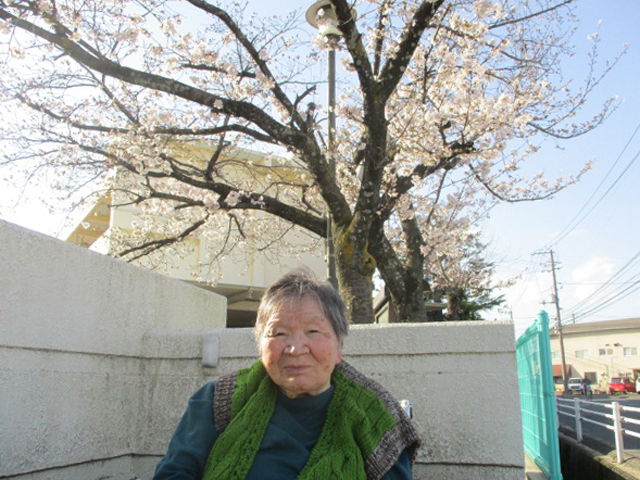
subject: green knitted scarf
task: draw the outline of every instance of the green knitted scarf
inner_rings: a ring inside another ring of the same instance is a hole
[[[417,447],[418,437],[399,407],[389,410],[389,404],[397,405],[394,399],[390,400],[371,390],[367,383],[377,384],[363,375],[364,381],[357,381],[360,374],[343,361],[332,373],[332,382],[335,387],[322,432],[305,466],[298,476],[298,480],[325,480],[329,478],[343,478],[356,479],[379,478],[393,465],[404,448]],[[277,388],[268,375],[260,360],[249,369],[239,370],[236,374],[229,415],[229,422],[216,441],[209,455],[202,480],[244,480],[253,464],[274,410],[277,397]]]

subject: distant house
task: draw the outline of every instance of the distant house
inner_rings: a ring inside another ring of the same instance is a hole
[[[563,341],[568,378],[575,377],[588,378],[594,386],[602,391],[606,390],[610,378],[616,376],[626,376],[634,380],[640,375],[640,318],[579,323],[563,325]],[[554,380],[557,386],[562,386],[562,364],[560,350],[559,336],[557,330],[551,329],[551,344]]]
[[[221,294],[227,298],[227,327],[245,327],[253,325],[258,304],[266,287],[288,270],[303,265],[308,266],[320,277],[326,277],[324,242],[317,238],[311,238],[309,233],[293,230],[283,234],[281,239],[291,245],[301,245],[317,244],[314,249],[299,252],[296,256],[273,258],[256,248],[250,239],[242,242],[234,257],[228,257],[217,263],[217,280],[213,282],[202,280],[211,276],[204,253],[210,240],[200,234],[188,240],[188,248],[171,258],[170,262],[144,259],[135,263],[171,277],[187,281]],[[68,242],[106,254],[114,253],[108,234],[114,229],[122,233],[133,232],[134,222],[140,221],[138,208],[130,205],[114,208],[111,195],[104,195],[95,202],[66,238]],[[300,169],[289,160],[246,150],[234,150],[229,153],[225,176],[241,178],[249,163],[256,167],[251,172],[259,171],[248,182],[261,182],[260,175],[276,174],[282,177],[300,175]],[[199,157],[206,158],[211,157],[211,149],[207,144],[199,143],[179,147],[189,149],[183,155],[191,159]],[[136,181],[128,172],[117,172],[117,184]]]

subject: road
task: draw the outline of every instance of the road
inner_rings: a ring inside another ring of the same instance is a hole
[[[582,425],[584,438],[583,443],[605,454],[616,449],[613,430],[584,421]],[[589,410],[611,414],[613,410],[598,405],[618,402],[622,405],[636,408],[640,408],[640,395],[634,393],[610,395],[602,394],[593,395],[592,401],[597,405],[582,405]],[[575,419],[561,413],[559,417],[559,429],[575,439]],[[627,435],[623,435],[625,451],[634,450],[633,456],[640,456],[640,439]],[[602,423],[613,424],[612,420],[584,411],[583,416]],[[623,412],[621,416],[640,420],[640,412]],[[640,425],[630,423],[622,426],[640,434]],[[584,399],[581,395],[579,398]]]

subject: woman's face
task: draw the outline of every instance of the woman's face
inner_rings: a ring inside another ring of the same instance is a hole
[[[311,297],[286,302],[267,321],[260,342],[263,363],[272,380],[276,383],[287,397],[314,396],[326,391],[330,386],[330,378],[334,368],[340,362],[342,353],[339,340],[329,320],[316,300]]]

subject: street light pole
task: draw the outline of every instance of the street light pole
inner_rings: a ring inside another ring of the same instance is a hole
[[[329,162],[330,170],[335,178],[336,170],[335,154],[334,150],[335,146],[335,134],[336,124],[335,107],[336,101],[335,97],[336,93],[335,82],[335,48],[329,48],[328,53],[328,103],[329,107],[328,118],[328,140]],[[336,271],[335,250],[333,240],[331,216],[327,208],[327,247],[326,251],[327,259],[327,272],[329,280],[337,290],[338,286]]]
[[[336,173],[335,150],[335,142],[336,120],[335,111],[336,97],[335,79],[336,75],[335,62],[335,53],[342,33],[338,27],[339,23],[332,4],[329,0],[319,0],[309,7],[306,13],[307,22],[318,30],[328,44],[328,150],[330,170],[334,177]],[[327,266],[327,275],[329,280],[337,290],[338,286],[336,271],[335,252],[333,241],[331,215],[327,206],[326,248]],[[355,18],[355,11],[352,10],[352,17]]]

